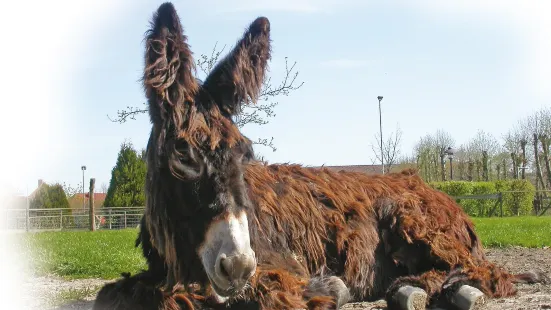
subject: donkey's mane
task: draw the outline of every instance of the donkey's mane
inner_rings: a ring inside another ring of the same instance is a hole
[[[255,210],[251,234],[259,256],[273,248],[283,253],[292,253],[304,259],[310,272],[314,273],[321,268],[327,268],[365,289],[375,280],[371,265],[376,263],[375,248],[379,243],[380,229],[386,229],[396,234],[403,244],[393,240],[381,240],[388,252],[410,252],[412,260],[429,260],[431,256],[438,257],[447,269],[459,264],[470,264],[484,259],[484,253],[479,251],[480,241],[474,234],[474,225],[457,204],[447,195],[428,186],[413,169],[385,175],[369,175],[357,172],[336,172],[326,168],[311,168],[296,164],[272,164],[253,162],[247,165],[245,177]],[[371,295],[371,290],[353,292],[359,297]],[[408,249],[410,243],[419,247]],[[411,273],[416,268],[411,263]],[[373,290],[380,290],[379,284]],[[423,244],[432,245],[425,248]]]

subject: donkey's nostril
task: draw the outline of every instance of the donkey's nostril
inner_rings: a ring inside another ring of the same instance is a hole
[[[220,265],[221,275],[224,277],[230,280],[231,280],[231,276],[230,275],[233,267],[232,265],[231,258],[229,259],[224,257],[220,259],[220,261],[221,267]]]
[[[256,262],[254,257],[245,255],[236,255],[228,257],[222,256],[220,259],[220,276],[227,278],[230,282],[234,283],[238,283],[243,285],[253,274],[256,267]]]

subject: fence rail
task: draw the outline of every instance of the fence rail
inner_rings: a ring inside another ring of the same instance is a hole
[[[138,227],[145,207],[111,208],[92,208],[94,221],[90,216],[90,207],[74,209],[66,208],[36,209],[15,208],[0,209],[0,231],[33,231],[56,230],[113,230]],[[504,194],[516,193],[516,191],[487,194],[450,196],[462,205],[463,209],[469,214],[475,216],[504,216],[504,208],[507,207],[509,216],[515,216],[517,212],[510,212],[518,209],[519,201],[509,199],[507,206],[504,206]],[[551,215],[551,197],[546,195],[541,191],[537,191],[533,201],[531,214],[540,216],[545,215]]]
[[[33,209],[8,209],[1,210],[0,217],[0,230],[20,230],[33,231],[56,230],[81,230],[90,229],[90,212],[88,208],[73,209],[67,208]],[[132,207],[130,208],[102,208],[94,210],[95,224],[95,229],[112,229],[110,230],[138,227],[145,207]]]

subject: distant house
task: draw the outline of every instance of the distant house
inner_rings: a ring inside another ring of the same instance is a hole
[[[83,195],[82,193],[78,193],[73,196],[74,197],[69,198],[69,202],[71,209],[82,209],[83,207]],[[104,202],[106,198],[106,193],[94,193],[94,208],[98,208],[102,207]],[[87,208],[89,207],[89,193],[84,193],[84,207]]]
[[[10,193],[1,197],[1,207],[6,211],[0,213],[0,229],[21,229],[25,227],[26,223],[26,210],[32,200],[38,193],[44,184],[43,180],[38,180],[38,187],[26,196],[11,190]]]
[[[42,180],[38,180],[38,185],[36,189],[31,192],[28,196],[23,195],[14,193],[6,195],[1,203],[4,208],[8,209],[12,209],[19,210],[27,208],[27,199],[29,203],[37,194],[41,188],[45,184]]]
[[[42,187],[46,185],[46,183],[41,179],[38,180],[37,188],[31,192],[28,196],[29,202],[32,201],[42,188]]]
[[[25,229],[27,220],[26,209],[30,205],[32,200],[38,195],[40,191],[46,184],[42,179],[39,179],[37,186],[33,191],[26,196],[14,191],[11,194],[0,196],[0,206],[6,210],[5,212],[0,212],[0,229]],[[72,197],[68,197],[69,205],[71,209],[70,213],[63,212],[63,227],[87,227],[88,221],[89,194],[85,193],[84,197],[85,209],[83,209],[83,197],[82,193],[77,193]],[[52,228],[52,224],[58,225],[50,214],[45,211],[38,211],[33,209],[29,214],[31,219],[30,224],[33,229],[40,228]],[[106,197],[106,193],[94,193],[95,207],[98,208],[102,206]],[[36,216],[42,216],[42,219]],[[56,220],[60,217],[56,216]]]
[[[369,175],[382,174],[381,165],[344,165],[340,166],[324,166],[324,167],[334,171],[338,171],[359,172],[369,174]],[[391,172],[398,172],[404,169],[410,168],[414,168],[417,166],[414,164],[398,164],[391,167]]]
[[[29,203],[34,199],[39,192],[42,187],[46,184],[42,179],[39,179],[37,186],[28,196],[16,194],[8,195],[4,199],[1,203],[4,206],[9,209],[25,209],[27,206],[27,198]],[[68,198],[71,209],[82,209],[83,203],[82,193],[78,193],[71,197],[66,197]],[[94,207],[101,207],[103,204],[106,197],[106,193],[94,193]],[[85,198],[84,202],[87,209],[88,208],[89,202],[89,193],[85,193]]]

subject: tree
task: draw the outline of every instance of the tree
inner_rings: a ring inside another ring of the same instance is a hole
[[[50,228],[55,227],[66,227],[74,225],[74,219],[71,215],[72,213],[63,185],[56,183],[52,185],[44,183],[29,203],[29,216],[35,218],[32,223],[33,226]],[[52,215],[51,211],[37,210],[38,209],[61,209],[60,211],[56,210]]]
[[[106,207],[112,208],[123,207],[135,207],[144,206],[145,202],[144,190],[146,174],[146,163],[142,152],[138,153],[130,142],[123,142],[119,151],[116,164],[112,170],[111,178],[104,205]]]
[[[445,156],[445,152],[448,148],[453,146],[455,142],[454,138],[447,132],[443,130],[437,130],[434,136],[428,134],[420,139],[414,148],[414,153],[419,171],[424,180],[429,181],[445,180],[446,176]]]
[[[268,118],[276,116],[274,109],[278,103],[270,100],[281,95],[288,96],[290,92],[299,89],[305,82],[300,82],[297,87],[296,82],[298,75],[298,71],[294,71],[296,62],[289,66],[287,57],[285,57],[285,71],[283,80],[273,85],[270,76],[264,81],[259,100],[270,103],[262,103],[258,102],[257,104],[244,107],[239,115],[234,119],[238,127],[241,128],[248,124],[263,125],[269,123]],[[206,77],[217,63],[225,47],[218,51],[216,43],[210,56],[203,54],[197,59],[197,66]],[[128,106],[126,109],[117,111],[117,118],[111,120],[114,122],[124,123],[129,119],[134,120],[137,115],[148,113],[147,103],[143,103],[143,107],[132,107]],[[256,141],[252,143],[269,147],[276,152],[276,148],[273,143],[273,137],[270,139],[260,138]]]
[[[491,172],[494,172],[491,169],[494,162],[494,158],[500,153],[501,149],[498,140],[490,134],[482,130],[478,130],[475,136],[465,145],[465,150],[469,161],[476,171],[476,181],[489,181]],[[469,178],[473,179],[472,171]]]
[[[379,163],[381,162],[381,158],[384,159],[384,168],[385,172],[390,171],[393,166],[398,163],[401,154],[401,147],[400,147],[402,136],[402,132],[398,125],[396,131],[389,134],[387,139],[383,142],[381,155],[381,135],[379,132],[375,135],[375,139],[376,143],[371,144],[375,159],[373,160],[373,164]]]
[[[78,183],[76,187],[71,186],[71,185],[64,182],[63,182],[62,186],[67,198],[69,199],[73,197],[82,191],[82,183]]]
[[[454,180],[465,180],[472,179],[469,169],[469,165],[470,161],[467,149],[465,145],[461,144],[458,148],[455,149],[454,154],[453,163],[454,176]]]
[[[58,183],[52,185],[44,184],[42,185],[34,198],[30,202],[29,208],[34,209],[47,209],[58,208],[69,209],[69,203],[66,195],[62,185]]]
[[[551,185],[551,168],[549,164],[549,148],[551,141],[551,109],[547,108],[542,108],[522,121],[521,124],[524,132],[526,136],[531,136],[531,141],[532,147],[527,149],[533,153],[528,155],[527,154],[526,164],[531,162],[536,169],[536,188],[540,188],[539,185],[541,185],[541,189],[544,189]],[[547,178],[547,182],[544,181],[543,176],[544,167]]]
[[[106,193],[108,189],[108,187],[106,183],[102,183],[100,187],[100,192],[102,193]]]

